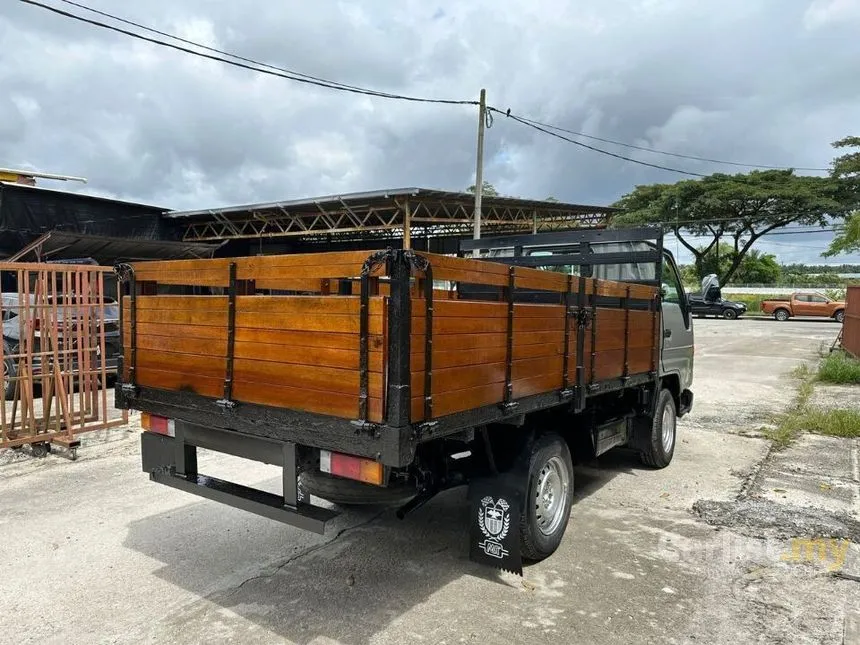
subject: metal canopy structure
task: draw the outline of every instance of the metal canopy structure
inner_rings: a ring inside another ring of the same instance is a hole
[[[474,194],[415,188],[403,188],[213,209],[168,212],[163,216],[184,229],[183,239],[187,241],[205,241],[283,237],[299,238],[309,241],[403,238],[404,246],[409,247],[411,237],[453,237],[471,234],[474,226]],[[611,208],[540,200],[483,196],[482,232],[494,235],[519,232],[536,232],[605,227],[616,210]]]
[[[131,239],[82,234],[64,231],[50,231],[27,245],[6,261],[11,262],[31,261],[40,262],[68,259],[92,259],[103,265],[112,265],[119,261],[127,261],[161,259],[181,259],[210,258],[221,244],[194,243],[178,241],[135,239]]]

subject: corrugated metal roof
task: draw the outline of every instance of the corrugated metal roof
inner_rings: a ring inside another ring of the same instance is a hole
[[[475,198],[472,193],[447,191],[413,187],[341,194],[308,198],[204,209],[167,212],[165,218],[204,218],[216,215],[223,216],[240,215],[266,211],[313,211],[319,208],[356,207],[385,203],[404,198],[413,198],[423,201],[436,201],[454,204],[466,203],[471,204]],[[484,195],[481,202],[487,207],[498,206],[502,207],[562,210],[571,212],[612,214],[618,210],[609,207],[540,200]]]

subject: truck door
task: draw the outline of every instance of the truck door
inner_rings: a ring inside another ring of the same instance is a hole
[[[792,311],[795,316],[812,316],[816,315],[815,306],[812,301],[812,296],[808,294],[798,294],[792,297],[791,306],[792,304]]]
[[[808,297],[810,298],[808,315],[812,316],[829,317],[830,313],[829,299],[822,295],[818,294],[812,294]]]
[[[662,342],[661,361],[663,374],[677,374],[682,389],[689,387],[692,380],[693,354],[693,333],[690,313],[682,284],[674,262],[670,255],[665,255],[662,264],[661,289],[662,295]]]

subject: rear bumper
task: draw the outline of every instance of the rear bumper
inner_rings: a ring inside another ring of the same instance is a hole
[[[224,431],[212,430],[176,423],[176,437],[171,437],[144,431],[141,436],[142,469],[149,474],[151,480],[168,486],[322,535],[328,521],[337,516],[335,512],[300,501],[297,488],[296,444],[257,438]],[[197,472],[197,447],[282,466],[284,495],[280,496],[205,475]]]

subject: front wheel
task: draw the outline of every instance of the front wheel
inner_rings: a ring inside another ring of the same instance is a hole
[[[656,468],[663,468],[669,465],[673,457],[675,445],[676,433],[677,412],[674,399],[670,391],[662,388],[659,395],[654,415],[650,420],[650,430],[643,448],[640,453],[641,460],[646,465]]]
[[[524,506],[521,512],[519,531],[522,557],[527,560],[536,561],[545,559],[557,549],[563,537],[569,520],[573,493],[573,469],[571,455],[566,442],[557,434],[549,433],[539,436],[529,449],[528,472],[528,486]]]
[[[733,309],[725,309],[722,313],[723,317],[728,320],[733,320],[737,318],[737,312]]]
[[[844,310],[840,310],[835,313],[834,318],[837,323],[843,323],[844,319]]]
[[[773,315],[775,320],[782,322],[787,321],[789,317],[789,312],[785,309],[777,309]]]

